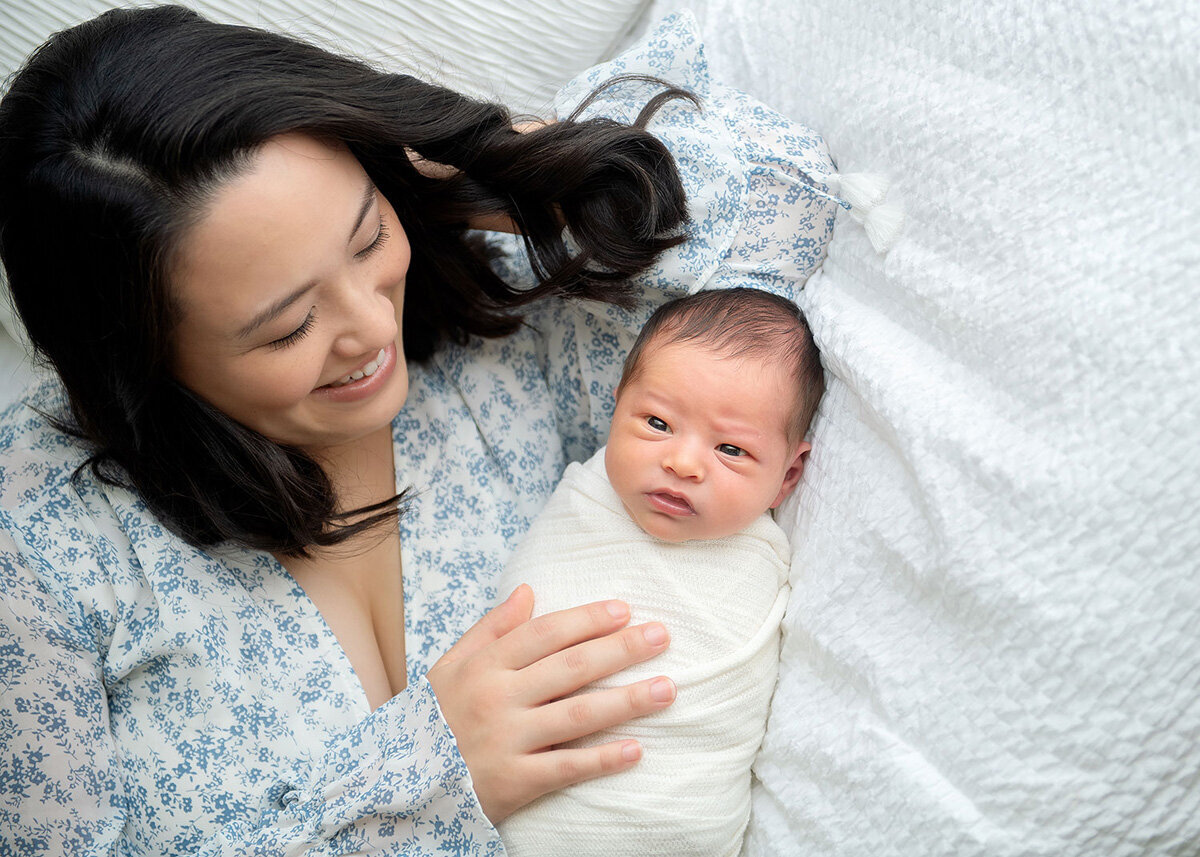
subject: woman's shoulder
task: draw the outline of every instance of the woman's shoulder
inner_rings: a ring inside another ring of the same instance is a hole
[[[60,384],[53,378],[40,378],[0,413],[0,529],[26,562],[66,562],[81,568],[85,556],[94,554],[98,535],[122,530],[121,523],[106,495],[105,489],[86,466],[92,451],[83,441],[60,429],[54,422],[66,414],[65,397]]]
[[[73,474],[90,458],[89,448],[80,440],[54,424],[67,416],[66,399],[60,383],[50,375],[35,379],[25,391],[0,412],[0,498],[5,509],[13,510],[17,501],[22,506],[41,503],[70,488]]]
[[[58,380],[49,377],[39,380],[0,413],[0,591],[5,599],[43,605],[47,611],[57,604],[64,627],[59,630],[83,648],[101,648],[118,622],[122,600],[136,601],[148,590],[146,564],[162,557],[164,562],[178,564],[184,555],[176,538],[165,532],[133,492],[100,481],[87,465],[92,452],[88,444],[54,425],[67,414],[65,395]]]
[[[665,254],[649,276],[671,284],[674,291],[685,294],[710,284],[724,261],[742,240],[759,241],[760,235],[744,235],[751,210],[810,207],[798,198],[812,196],[817,208],[833,210],[825,181],[835,172],[823,140],[815,131],[770,109],[749,95],[713,81],[695,18],[685,11],[662,20],[642,40],[617,57],[582,73],[559,91],[553,107],[560,118],[576,114],[581,119],[604,117],[632,123],[665,82],[690,92],[695,100],[679,98],[661,104],[645,128],[659,138],[674,156],[689,202],[688,242]]]

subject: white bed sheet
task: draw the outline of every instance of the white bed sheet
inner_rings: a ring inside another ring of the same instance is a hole
[[[650,17],[690,5],[698,14],[715,78],[732,83],[823,133],[841,170],[885,172],[907,200],[908,226],[886,258],[875,254],[854,222],[839,222],[825,267],[810,282],[803,302],[824,353],[831,385],[814,430],[814,452],[797,500],[785,510],[797,543],[779,686],[763,751],[747,848],[750,855],[1200,855],[1200,401],[1200,303],[1196,283],[1200,246],[1200,11],[1186,0],[1134,5],[1120,0],[1023,0],[949,5],[929,2],[658,0]]]

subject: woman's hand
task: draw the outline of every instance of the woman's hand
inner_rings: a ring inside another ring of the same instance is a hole
[[[517,235],[521,234],[521,230],[512,218],[504,214],[494,214],[492,215],[476,215],[468,220],[468,227],[472,229],[507,233]],[[448,178],[458,174],[458,170],[451,166],[424,159],[413,150],[409,149],[406,152],[410,161],[419,173],[431,178]],[[538,119],[514,124],[513,129],[520,133],[527,133],[554,123],[554,120],[544,120]]]
[[[599,602],[530,619],[534,593],[524,584],[476,624],[429,670],[428,678],[470,773],[483,811],[494,824],[537,797],[570,784],[627,769],[642,756],[637,741],[617,741],[582,749],[554,749],[554,745],[580,738],[666,707],[674,700],[675,688],[670,679],[659,677],[618,688],[595,691],[564,699],[588,683],[660,654],[668,644],[667,631],[658,622],[628,628],[629,607],[620,601]]]

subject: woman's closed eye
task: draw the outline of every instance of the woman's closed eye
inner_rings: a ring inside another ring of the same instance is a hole
[[[361,260],[367,258],[380,249],[388,239],[389,233],[381,215],[377,232],[374,238],[370,244],[355,254],[355,258]]]
[[[285,348],[297,342],[303,338],[311,331],[316,318],[315,307],[313,307],[299,327],[287,335],[267,344],[273,349]],[[371,243],[366,247],[354,254],[355,258],[361,260],[365,259],[380,249],[386,242],[390,234],[381,215],[376,234]]]
[[[279,349],[287,347],[295,343],[304,338],[311,330],[315,322],[316,316],[315,307],[312,307],[305,319],[298,328],[287,335],[269,343],[269,347],[273,349]]]
[[[722,443],[716,447],[719,452],[725,455],[733,457],[739,457],[748,455],[748,453],[743,449],[735,445],[727,443]]]

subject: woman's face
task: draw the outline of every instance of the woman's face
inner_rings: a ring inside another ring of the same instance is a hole
[[[405,401],[409,385],[399,332],[410,247],[393,210],[349,151],[291,133],[266,142],[248,170],[218,188],[201,220],[184,235],[171,284],[182,311],[175,342],[176,376],[185,385],[232,418],[274,440],[317,452],[364,436],[390,423]]]

